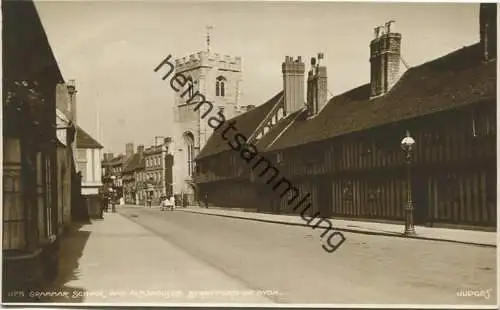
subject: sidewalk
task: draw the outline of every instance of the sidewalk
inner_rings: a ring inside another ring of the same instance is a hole
[[[50,289],[50,293],[56,293],[60,295],[51,298],[50,302],[72,303],[83,302],[92,304],[113,303],[187,303],[191,304],[206,303],[274,303],[268,297],[250,290],[237,280],[224,274],[199,258],[188,254],[167,241],[118,213],[104,213],[104,220],[96,220],[91,223],[73,227],[68,236],[62,240],[60,274]]]
[[[439,241],[453,242],[493,247],[497,246],[496,232],[490,232],[454,229],[415,226],[417,235],[413,237],[407,237],[403,235],[404,225],[382,223],[344,220],[336,219],[329,219],[332,225],[335,230],[354,233],[400,237]],[[175,209],[181,211],[235,218],[272,223],[302,226],[307,226],[306,222],[298,215],[278,215],[252,212],[248,212],[240,210],[232,210],[220,208],[202,208],[195,205],[185,209],[181,208]],[[328,224],[322,223],[321,227],[328,228]]]

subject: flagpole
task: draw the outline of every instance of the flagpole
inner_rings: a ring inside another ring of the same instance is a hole
[[[102,143],[101,138],[100,113],[100,105],[98,101],[97,103],[96,113],[97,127],[97,138],[99,143]],[[100,97],[98,91],[98,98]]]

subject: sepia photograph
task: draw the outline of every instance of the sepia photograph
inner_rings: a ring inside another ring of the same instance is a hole
[[[2,218],[2,305],[11,306],[251,307],[301,307],[498,308],[497,232],[497,72],[498,2],[277,1],[69,0],[2,0]]]

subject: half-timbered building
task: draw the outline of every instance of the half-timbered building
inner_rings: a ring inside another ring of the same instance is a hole
[[[3,301],[25,301],[30,298],[28,292],[43,289],[43,284],[57,277],[59,260],[59,244],[63,231],[59,224],[69,224],[68,204],[71,204],[71,210],[82,210],[68,196],[72,189],[76,188],[74,182],[68,187],[70,181],[74,181],[76,172],[70,145],[74,143],[75,127],[64,121],[64,113],[57,113],[58,98],[56,89],[65,83],[33,1],[7,1],[2,3],[3,101],[3,184],[2,219]],[[71,172],[65,174],[63,167]]]
[[[271,164],[288,183],[309,196],[313,206],[308,212],[322,216],[402,221],[409,191],[413,196],[415,223],[421,225],[496,226],[496,28],[496,5],[480,5],[480,38],[479,42],[400,73],[401,34],[391,31],[391,23],[376,31],[370,46],[371,82],[327,100],[327,69],[313,60],[307,79],[306,95],[304,94],[305,66],[300,58],[286,57],[282,67],[284,89],[267,102],[229,121],[235,129],[223,136],[223,127],[214,133],[197,157],[197,184],[199,193],[208,196],[209,203],[222,207],[235,207],[274,213],[292,213],[287,202],[293,192],[284,187],[277,191],[279,178],[267,173]],[[227,142],[235,139],[235,133],[243,134],[246,144],[254,145],[268,166],[250,164]],[[400,142],[408,132],[416,142],[412,151],[412,161],[409,166]]]

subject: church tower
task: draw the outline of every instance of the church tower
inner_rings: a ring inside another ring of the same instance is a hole
[[[207,34],[207,46],[206,50],[175,60],[175,73],[181,73],[193,84],[192,93],[198,92],[206,97],[206,101],[213,103],[213,112],[222,110],[226,120],[236,116],[241,110],[238,104],[240,85],[242,79],[241,64],[241,58],[210,52],[210,38]],[[214,130],[207,123],[208,118],[201,119],[207,105],[203,105],[199,110],[195,111],[196,102],[188,103],[191,93],[183,96],[183,92],[176,92],[174,109],[175,133],[173,141],[174,145],[172,152],[174,156],[173,179],[173,190],[175,194],[187,194],[191,203],[194,199],[195,192],[192,177],[195,173],[195,164],[194,159],[207,142]]]

